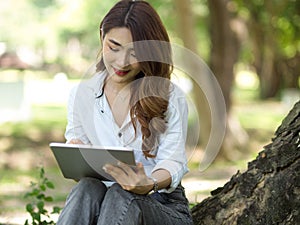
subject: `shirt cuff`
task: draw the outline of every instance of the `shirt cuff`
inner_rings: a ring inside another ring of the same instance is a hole
[[[175,161],[165,160],[158,162],[151,172],[152,173],[157,170],[162,169],[166,170],[170,173],[171,177],[172,180],[169,188],[159,190],[159,192],[171,193],[171,192],[175,190],[181,181],[183,176],[188,172],[188,169],[186,165]]]

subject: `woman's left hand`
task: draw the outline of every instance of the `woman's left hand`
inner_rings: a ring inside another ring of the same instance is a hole
[[[145,173],[144,168],[142,163],[138,163],[136,167],[134,169],[126,164],[118,161],[118,165],[115,165],[107,164],[103,167],[104,171],[113,177],[117,183],[121,185],[123,189],[137,194],[145,194],[149,193],[152,189],[154,184],[152,179],[148,177]]]

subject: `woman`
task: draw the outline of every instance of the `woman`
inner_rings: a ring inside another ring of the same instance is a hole
[[[181,224],[192,224],[192,220],[184,190],[180,183],[183,176],[188,170],[185,152],[185,144],[187,128],[187,104],[183,93],[175,86],[170,83],[170,76],[172,72],[171,48],[168,35],[156,11],[146,1],[132,1],[124,0],[117,3],[104,18],[100,25],[100,35],[102,47],[96,75],[89,80],[81,83],[78,87],[71,92],[68,108],[68,123],[65,135],[68,143],[113,146],[123,146],[133,148],[137,164],[136,168],[132,168],[122,163],[115,165],[108,164],[103,167],[104,171],[115,179],[115,183],[111,185],[93,178],[82,178],[68,196],[65,206],[56,224],[106,224],[156,224],[172,225]]]

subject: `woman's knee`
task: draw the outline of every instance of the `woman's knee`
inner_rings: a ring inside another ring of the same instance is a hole
[[[117,199],[118,199],[118,203],[120,203],[120,205],[123,201],[127,201],[126,202],[132,198],[134,194],[127,191],[122,188],[119,184],[115,183],[109,188],[108,189],[105,196],[105,200],[106,204],[114,204],[116,200]]]
[[[99,180],[95,178],[87,177],[85,177],[80,180],[74,189],[74,192],[76,192],[76,194],[89,195],[93,197],[93,198],[97,198],[97,196],[103,197],[105,194],[107,190],[106,186]]]
[[[107,195],[115,196],[113,198],[117,197],[120,198],[124,198],[122,197],[128,198],[128,197],[130,194],[131,193],[127,191],[122,188],[119,184],[116,183],[112,185],[107,191]]]

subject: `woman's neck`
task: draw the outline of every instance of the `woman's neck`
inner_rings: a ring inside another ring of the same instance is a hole
[[[106,78],[105,83],[105,84],[104,88],[106,88],[111,92],[118,93],[122,91],[122,92],[126,92],[130,89],[129,88],[130,85],[129,85],[125,83],[119,83],[112,81],[113,80],[108,78],[110,77]]]

